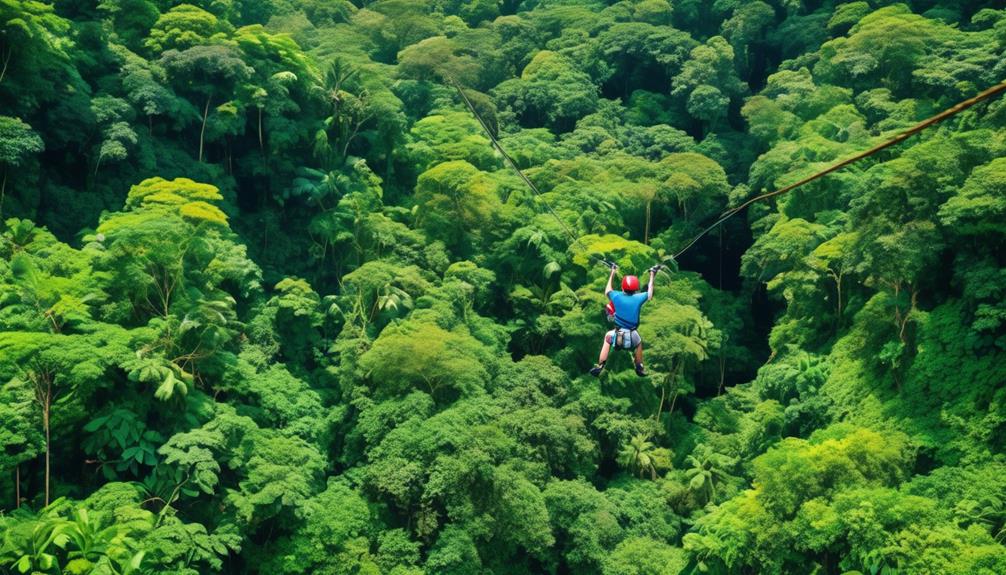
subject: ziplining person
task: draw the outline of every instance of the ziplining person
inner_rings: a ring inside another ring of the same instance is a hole
[[[643,363],[643,350],[641,338],[637,331],[640,321],[641,307],[654,297],[655,275],[661,266],[655,266],[649,269],[649,282],[646,292],[638,293],[640,285],[638,277],[631,275],[624,276],[621,282],[622,291],[613,290],[613,281],[618,269],[617,265],[611,263],[611,272],[604,293],[610,299],[606,309],[611,315],[616,327],[606,333],[597,364],[589,372],[592,376],[598,377],[604,369],[612,345],[617,349],[634,349],[635,371],[640,378],[646,375]]]

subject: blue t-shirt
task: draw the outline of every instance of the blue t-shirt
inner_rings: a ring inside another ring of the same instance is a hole
[[[636,329],[640,321],[640,312],[642,307],[648,300],[648,294],[645,292],[640,292],[630,295],[623,292],[614,290],[609,293],[609,298],[615,306],[615,323],[618,327],[628,329]]]

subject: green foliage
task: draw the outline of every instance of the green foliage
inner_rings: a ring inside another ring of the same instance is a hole
[[[156,53],[162,53],[170,49],[181,50],[203,44],[221,40],[227,31],[228,23],[219,19],[213,14],[197,6],[190,4],[180,4],[159,16],[150,31],[145,44],[146,48]]]
[[[761,569],[780,570],[806,568],[823,564],[829,560],[815,553],[829,549],[843,549],[843,565],[848,568],[871,568],[865,565],[899,565],[884,551],[872,556],[857,548],[859,530],[865,527],[854,518],[857,514],[844,505],[861,506],[896,504],[904,507],[869,519],[881,532],[911,525],[912,513],[931,513],[936,511],[924,501],[897,498],[889,487],[896,486],[906,475],[911,458],[904,436],[892,435],[883,436],[875,432],[837,427],[820,432],[809,441],[789,439],[754,460],[754,487],[699,520],[694,533],[685,536],[685,545],[701,562],[722,565],[729,569],[745,566]]]
[[[418,220],[431,239],[441,240],[449,248],[460,254],[470,253],[484,239],[482,231],[489,227],[489,223],[502,207],[497,196],[496,185],[489,175],[479,170],[464,160],[456,160],[442,163],[421,174],[417,181],[416,198],[419,203]]]
[[[1001,222],[1006,206],[1004,198],[1004,171],[1006,164],[1002,159],[997,159],[986,165],[976,168],[956,194],[940,207],[940,217],[943,224],[955,228],[960,235],[989,234],[1002,234],[1002,229],[996,222]]]
[[[0,149],[0,161],[6,168],[19,166],[29,154],[41,152],[43,148],[43,143],[41,139],[26,123],[17,118],[2,116],[0,120],[0,141],[2,145]]]
[[[0,214],[0,386],[0,573],[518,574],[828,573],[992,575],[1005,572],[1006,300],[1003,102],[994,98],[811,184],[751,205],[669,260],[725,211],[872,147],[1003,79],[1006,15],[992,2],[619,1],[271,0],[45,2],[0,0]],[[582,373],[598,358],[607,273],[599,258],[643,279],[652,265],[665,262],[639,326],[648,377],[635,377],[627,354],[617,353],[597,380]],[[537,189],[535,194],[491,145],[488,129]]]
[[[84,506],[76,507],[61,498],[43,509],[34,517],[28,514],[12,529],[6,532],[0,554],[0,561],[7,563],[18,573],[44,573],[55,572],[78,573],[112,573],[117,574],[138,573],[145,555],[143,551],[134,552],[138,542],[131,538],[127,527],[116,522],[110,514],[91,514]]]
[[[388,326],[374,343],[372,348],[360,358],[360,364],[380,394],[393,397],[417,388],[427,391],[434,397],[455,397],[476,394],[488,379],[494,362],[488,349],[469,335],[460,331],[451,332],[427,323],[407,322],[394,326]]]
[[[642,537],[627,539],[621,542],[604,562],[603,573],[607,575],[676,575],[683,572],[688,562],[682,550],[657,540]]]
[[[44,148],[44,142],[32,128],[20,119],[6,116],[0,116],[0,166],[3,170],[0,182],[0,217],[3,212],[3,201],[6,197],[7,183],[11,169],[21,166],[31,155],[41,152]]]
[[[45,441],[34,401],[34,394],[25,381],[15,378],[0,388],[0,411],[3,415],[0,433],[5,447],[0,465],[4,469],[16,469],[15,473],[20,473],[19,467],[22,463],[30,461],[39,455],[45,448]],[[20,505],[19,500],[14,505]]]
[[[494,94],[504,105],[504,109],[511,113],[524,125],[536,125],[546,124],[554,127],[560,132],[568,130],[576,120],[594,111],[598,104],[597,90],[585,73],[578,70],[569,59],[555,52],[544,50],[537,53],[522,71],[520,78],[505,81],[494,89]]]
[[[367,504],[360,494],[344,484],[331,480],[326,489],[304,503],[305,519],[291,535],[266,547],[262,554],[262,568],[273,572],[286,574],[319,572],[336,573],[363,573],[380,572],[376,560],[368,551],[375,534],[375,521]]]
[[[733,63],[735,55],[733,49],[725,39],[715,35],[703,45],[693,49],[688,60],[683,66],[680,74],[674,78],[672,95],[686,100],[686,107],[690,115],[713,126],[725,117],[728,106],[732,98],[736,98],[744,92],[744,86],[736,75]]]
[[[139,475],[139,465],[154,467],[158,462],[155,449],[164,439],[155,431],[146,429],[145,423],[139,420],[134,412],[123,409],[118,409],[108,414],[97,417],[84,426],[83,431],[90,433],[83,446],[85,451],[108,463],[102,466],[102,471],[107,478],[112,479],[116,478],[117,474],[128,470],[134,476]]]
[[[463,160],[481,169],[491,169],[497,165],[490,142],[480,130],[479,124],[468,114],[460,112],[453,112],[442,115],[429,115],[415,123],[410,132],[413,142],[406,146],[412,163],[419,171],[425,171],[435,164],[455,160]]]
[[[18,111],[33,112],[44,102],[50,101],[60,90],[59,85],[66,81],[65,75],[76,72],[69,64],[69,52],[73,45],[70,35],[71,21],[56,14],[53,5],[40,2],[17,0],[5,0],[0,6],[0,88],[6,102],[16,102],[15,117]]]

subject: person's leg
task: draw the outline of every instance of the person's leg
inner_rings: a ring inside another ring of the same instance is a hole
[[[645,376],[646,374],[643,364],[643,346],[641,340],[636,332],[633,332],[632,336],[633,338],[633,342],[636,343],[635,352],[635,370],[638,376]]]
[[[614,331],[609,331],[606,335],[599,356],[598,364],[604,364],[606,361],[610,352],[611,345],[611,341],[614,335]]]
[[[614,331],[609,331],[605,336],[599,357],[598,364],[593,367],[590,371],[590,375],[599,376],[604,367],[609,354],[610,353],[611,341],[614,336]]]

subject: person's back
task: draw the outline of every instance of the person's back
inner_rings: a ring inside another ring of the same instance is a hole
[[[614,320],[616,325],[621,328],[633,330],[638,328],[640,322],[641,308],[649,299],[649,295],[645,292],[639,293],[626,293],[622,291],[612,291],[608,295],[615,308],[615,313]]]

